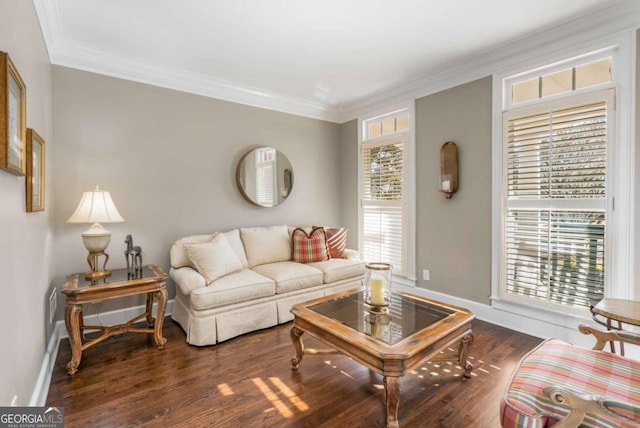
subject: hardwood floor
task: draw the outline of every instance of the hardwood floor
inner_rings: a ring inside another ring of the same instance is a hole
[[[382,378],[343,355],[305,356],[298,371],[291,371],[290,361],[293,351],[289,336],[292,323],[238,337],[215,346],[197,347],[188,345],[180,327],[167,317],[162,331],[168,340],[165,351],[156,350],[152,335],[128,334],[109,339],[85,351],[78,372],[72,377],[67,374],[65,366],[70,359],[70,347],[67,340],[61,341],[46,405],[64,406],[66,427],[160,426],[223,427],[383,427],[385,420]],[[513,369],[521,357],[539,343],[539,339],[477,320],[473,324],[475,340],[469,354],[474,367],[471,379],[465,379],[456,363],[427,363],[401,379],[400,427],[498,427],[500,398]],[[305,344],[316,346],[316,342],[307,338]]]

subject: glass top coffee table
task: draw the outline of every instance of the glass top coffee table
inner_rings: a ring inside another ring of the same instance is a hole
[[[431,360],[443,350],[459,342],[456,358],[463,370],[465,377],[470,377],[472,366],[467,360],[469,348],[473,340],[471,322],[475,317],[470,311],[454,306],[407,294],[393,294],[390,305],[381,312],[377,312],[364,303],[364,293],[351,291],[331,295],[295,305],[291,311],[295,318],[291,333],[295,354],[292,358],[292,369],[298,369],[304,354],[321,355],[341,353],[346,355],[384,377],[387,427],[398,427],[397,413],[400,395],[400,377],[426,360]],[[330,349],[313,349],[304,347],[302,336],[305,332],[331,347]]]

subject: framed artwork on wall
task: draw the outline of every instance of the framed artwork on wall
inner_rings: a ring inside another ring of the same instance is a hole
[[[26,87],[16,68],[10,59],[8,54],[0,51],[0,167],[16,175],[25,175],[26,171]]]
[[[27,132],[26,159],[26,202],[27,212],[44,211],[45,182],[45,142],[34,130],[29,128]]]

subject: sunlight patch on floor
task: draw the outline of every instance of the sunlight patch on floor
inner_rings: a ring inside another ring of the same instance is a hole
[[[325,363],[325,364],[330,366],[335,369],[336,368],[338,368],[335,365],[334,366],[330,360],[327,360],[323,362]]]
[[[354,378],[346,372],[342,370],[339,372],[344,375],[353,380],[355,380],[355,378]]]
[[[293,413],[277,396],[262,379],[258,378],[254,378],[252,381],[275,408],[284,418],[291,418],[293,415]]]
[[[270,377],[269,379],[272,384],[277,388],[278,388],[282,395],[284,395],[297,409],[301,411],[305,411],[309,409],[309,406],[288,387],[280,378],[274,377]]]
[[[415,370],[408,371],[408,374],[413,375],[420,379],[430,378],[435,379],[439,377],[445,378],[450,377],[459,378],[463,376],[464,369],[455,361],[442,361],[442,359],[438,359],[434,361],[427,361],[420,367]],[[494,370],[499,372],[503,370],[500,367],[487,363],[481,359],[478,359],[472,356],[468,356],[469,361],[474,360],[474,367],[471,373],[472,378],[484,375],[494,375]],[[439,384],[434,384],[434,386],[439,386]],[[419,373],[424,373],[424,376]]]
[[[222,383],[222,384],[217,385],[217,387],[220,393],[224,396],[227,396],[235,394],[234,393],[230,386],[226,383]]]

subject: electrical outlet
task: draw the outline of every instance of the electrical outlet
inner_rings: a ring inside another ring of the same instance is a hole
[[[13,407],[17,407],[18,405],[18,395],[16,394],[14,395],[13,395],[10,406]]]
[[[429,270],[425,269],[423,271],[423,280],[428,281],[430,280],[430,274]]]
[[[57,307],[56,288],[54,288],[49,298],[49,314],[50,322],[51,324],[54,320]]]

